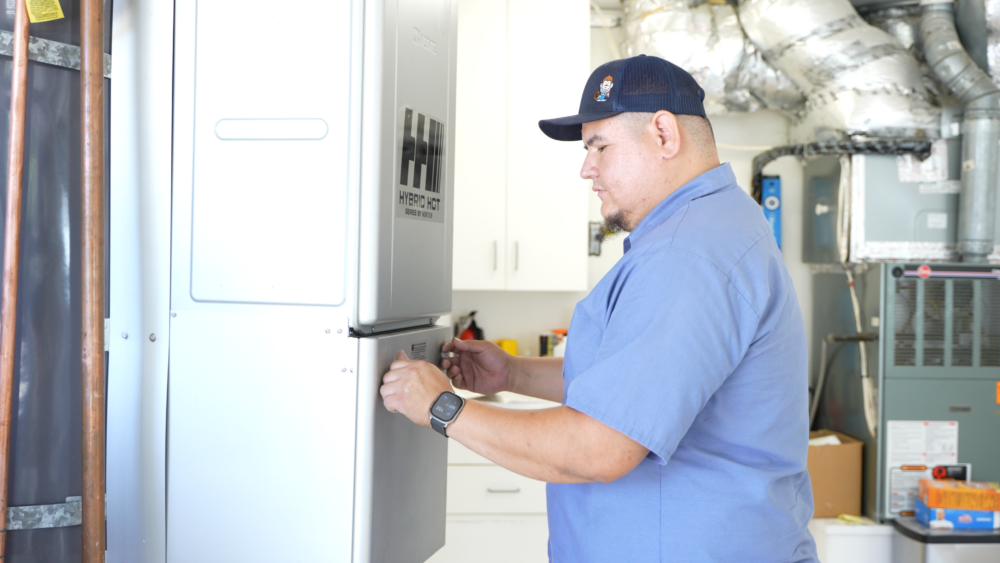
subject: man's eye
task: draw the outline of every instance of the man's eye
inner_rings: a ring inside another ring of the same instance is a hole
[[[598,147],[598,152],[603,153],[604,149],[605,151],[606,146],[600,146],[602,147]]]

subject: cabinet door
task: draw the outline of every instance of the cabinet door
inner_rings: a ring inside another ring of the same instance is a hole
[[[507,99],[508,106],[507,259],[507,288],[513,290],[585,290],[587,285],[588,183],[578,176],[585,155],[580,142],[558,142],[546,137],[538,127],[538,120],[578,113],[581,90],[589,74],[589,4],[584,0],[508,0],[509,30]]]
[[[457,79],[453,277],[453,289],[505,289],[506,141],[506,106],[505,71],[507,62],[506,37],[507,4],[505,0],[459,0]]]

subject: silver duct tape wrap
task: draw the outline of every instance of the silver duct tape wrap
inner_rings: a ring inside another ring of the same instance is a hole
[[[919,65],[913,55],[889,34],[866,23],[858,14],[848,0],[741,0],[738,14],[744,31],[770,64],[782,71],[806,94],[807,100],[800,118],[793,123],[790,136],[797,142],[850,137],[938,137],[940,129],[940,111],[928,101]]]
[[[643,54],[659,56],[668,60],[690,72],[706,92],[705,107],[708,115],[719,115],[734,111],[751,111],[766,107],[792,112],[802,105],[804,97],[787,77],[766,63],[744,34],[734,7],[726,4],[708,4],[695,0],[630,0],[625,2],[625,47],[628,56]]]

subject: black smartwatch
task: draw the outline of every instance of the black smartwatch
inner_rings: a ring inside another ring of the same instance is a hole
[[[463,408],[465,403],[465,399],[452,392],[446,391],[441,393],[432,405],[430,411],[430,422],[433,429],[447,438],[446,428],[455,420]]]

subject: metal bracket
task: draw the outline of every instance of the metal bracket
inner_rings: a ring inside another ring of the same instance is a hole
[[[82,496],[67,497],[65,504],[56,504],[12,507],[8,507],[7,526],[7,531],[66,527],[82,525]]]
[[[28,60],[75,70],[80,70],[81,48],[76,46],[34,37],[29,37],[28,54]],[[0,30],[0,55],[13,56],[13,32]],[[111,78],[111,55],[104,53],[104,78]]]

